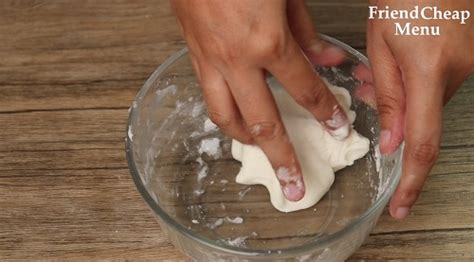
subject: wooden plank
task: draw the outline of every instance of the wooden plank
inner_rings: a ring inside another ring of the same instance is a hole
[[[360,250],[355,253],[348,261],[474,261],[474,250],[473,246],[474,240],[474,231],[470,229],[468,230],[446,230],[432,231],[408,232],[397,234],[384,234],[374,235],[369,238]]]
[[[22,185],[25,180],[34,181],[41,175],[24,176],[29,172],[33,172],[37,169],[47,169],[42,172],[60,172],[62,168],[67,172],[77,172],[73,169],[89,168],[106,169],[123,169],[123,165],[108,165],[108,163],[125,163],[123,156],[122,139],[114,140],[108,143],[106,137],[118,129],[122,129],[124,123],[120,123],[120,114],[126,114],[126,110],[77,110],[62,112],[30,112],[15,114],[15,121],[22,123],[41,118],[45,122],[38,130],[34,131],[35,126],[25,126],[19,131],[6,133],[15,141],[24,141],[24,146],[20,143],[6,143],[16,146],[19,152],[1,152],[2,168],[15,170],[7,172],[19,172],[12,179],[12,183],[7,185]],[[396,231],[416,230],[429,228],[436,229],[442,228],[449,229],[469,228],[473,223],[472,219],[459,215],[465,212],[472,212],[464,208],[471,206],[473,195],[473,188],[472,173],[453,174],[453,172],[447,174],[435,169],[435,173],[431,177],[419,202],[413,211],[414,215],[403,224],[394,221],[385,213],[374,233],[388,233]],[[464,162],[463,170],[474,170],[472,158],[472,152],[467,154],[464,149],[443,149],[440,161],[445,165],[457,165]],[[51,143],[52,148],[51,152],[47,152],[31,150],[30,146],[35,146],[35,140],[39,143],[38,150],[47,143]],[[78,189],[78,183],[68,183],[51,176],[54,181],[49,184],[72,185]],[[6,199],[22,199],[23,194],[11,196],[7,190]],[[103,148],[95,148],[95,140],[103,140]],[[85,254],[110,254],[105,251],[89,251]],[[92,189],[97,183],[93,180],[88,183]],[[67,142],[76,140],[83,143],[74,142],[70,148]],[[97,130],[90,133],[90,137],[84,135],[89,130]],[[56,213],[64,207],[58,203]],[[68,194],[71,190],[70,186],[62,194]],[[85,252],[76,251],[80,257]],[[127,189],[133,191],[133,184]],[[51,193],[51,189],[41,188]],[[66,124],[63,122],[69,119],[70,123]],[[51,132],[39,132],[46,129]],[[18,203],[31,201],[27,199]],[[97,128],[109,126],[110,130],[106,128]],[[51,159],[59,160],[51,163]],[[87,142],[90,138],[94,142]],[[25,166],[29,170],[22,170]],[[39,236],[43,232],[36,232]],[[5,181],[3,176],[0,181]]]
[[[18,150],[25,146],[31,149],[43,147],[34,144],[42,142],[49,143],[58,142],[97,140],[108,141],[112,140],[117,141],[124,137],[128,113],[127,109],[135,91],[126,91],[131,97],[127,97],[124,93],[114,97],[114,88],[110,86],[103,87],[97,86],[92,95],[87,94],[83,97],[75,98],[80,94],[75,90],[62,87],[63,95],[60,102],[55,105],[54,98],[48,98],[48,92],[44,97],[37,97],[39,92],[29,97],[21,94],[27,90],[18,91],[15,97],[19,100],[24,97],[24,103],[13,101],[9,102],[5,99],[7,105],[19,104],[20,106],[11,111],[5,106],[6,112],[0,112],[0,123],[3,128],[0,134],[0,151],[12,149]],[[463,87],[445,109],[444,120],[443,148],[465,148],[468,153],[470,148],[474,145],[474,109],[472,105],[474,94],[474,77],[463,86]],[[86,108],[82,108],[80,102],[90,101]],[[98,98],[94,98],[101,92],[105,93]],[[444,166],[448,169],[457,167],[455,166]],[[109,96],[118,100],[108,99]],[[53,89],[50,94],[59,89]],[[60,105],[64,108],[54,108]],[[82,86],[84,91],[88,87]],[[445,160],[440,159],[440,164]]]
[[[101,149],[110,149],[123,150],[128,111],[127,109],[108,109],[104,110],[74,110],[46,111],[28,112],[9,114],[0,114],[0,124],[2,127],[2,132],[0,132],[0,151],[7,155],[20,151],[47,151],[52,152],[56,151],[59,153],[63,150],[92,148]],[[37,156],[41,156],[42,152],[37,152]],[[36,166],[31,166],[31,168],[39,168]]]
[[[105,168],[92,170],[54,170],[2,171],[0,177],[0,205],[3,209],[0,213],[0,259],[30,259],[34,258],[49,259],[54,258],[95,259],[183,259],[182,255],[168,242],[151,213],[137,192],[126,168],[112,169]]]
[[[184,45],[167,1],[118,1],[108,0],[99,2],[91,1],[23,1],[20,5],[13,1],[3,1],[0,5],[0,35],[9,36],[2,38],[0,49],[0,85],[10,84],[89,83],[93,81],[143,79],[154,70],[157,64]]]
[[[376,234],[383,233],[423,230],[427,231],[441,229],[445,230],[450,229],[461,229],[465,228],[474,229],[474,216],[466,216],[462,215],[474,213],[474,208],[471,204],[474,200],[474,165],[469,172],[465,173],[437,174],[435,173],[430,176],[417,203],[411,211],[411,215],[405,221],[401,222],[395,220],[390,217],[387,209],[385,210],[373,232]],[[474,157],[473,153],[470,157]]]
[[[443,116],[443,133],[442,146],[444,147],[474,147],[474,76],[471,76],[462,86],[448,104],[446,105]],[[466,152],[471,150],[466,148]]]
[[[48,111],[15,113],[13,119],[10,114],[0,114],[0,122],[5,128],[1,134],[2,158],[2,169],[42,169],[48,168],[63,169],[98,168],[116,168],[125,167],[125,162],[123,154],[123,137],[125,133],[125,118],[128,110],[122,109],[116,110],[90,110]],[[464,172],[467,177],[474,168],[473,153],[462,148],[448,147],[442,150],[439,163],[434,170],[434,175],[456,174],[458,172]],[[450,177],[442,182],[448,183],[453,179]],[[18,128],[14,125],[19,123],[23,123]]]
[[[128,108],[131,104],[134,97],[145,81],[145,79],[141,80],[121,81],[103,81],[80,84],[57,85],[45,84],[35,84],[27,85],[23,84],[17,85],[0,85],[0,113],[19,113],[27,111],[39,111],[44,110],[49,111],[53,110],[88,109]]]
[[[120,256],[142,258],[164,258],[172,254],[171,258],[180,258],[176,252],[154,252],[162,248],[173,251],[151,214],[135,190],[129,177],[128,169],[85,170],[56,170],[2,171],[0,178],[0,206],[5,207],[5,212],[0,213],[0,220],[3,229],[0,234],[0,246],[5,247],[0,250],[0,257],[18,258],[27,253],[46,258],[62,257],[91,258],[111,258]],[[459,182],[459,186],[450,193],[445,193],[446,181],[433,179],[444,176],[434,176],[429,182],[419,205],[415,207],[414,214],[404,224],[396,223],[386,215],[383,216],[374,233],[361,251],[364,256],[373,255],[385,258],[385,253],[374,252],[389,244],[394,250],[392,255],[398,255],[401,249],[393,248],[409,241],[421,241],[426,247],[426,252],[439,242],[423,240],[428,235],[435,237],[440,232],[458,232],[462,235],[465,230],[468,234],[466,240],[472,239],[473,222],[471,218],[460,215],[459,210],[453,210],[453,206],[458,208],[467,207],[472,203],[472,174],[460,182],[458,176],[452,179]],[[409,253],[418,254],[419,245],[406,244],[403,250]],[[434,202],[442,198],[445,202],[423,205],[440,192],[444,192]],[[419,225],[438,225],[433,230]],[[461,247],[461,251],[466,249],[468,242]],[[433,213],[446,216],[436,218]],[[434,252],[447,252],[445,248]],[[465,194],[456,195],[457,191]],[[397,233],[401,229],[405,230]]]
[[[367,1],[363,0],[344,0],[340,1],[306,1],[313,19],[313,23],[319,32],[336,38],[344,42],[357,49],[363,49],[367,46],[365,42],[366,36]],[[343,15],[334,15],[336,14],[345,14]]]
[[[30,112],[15,114],[16,118],[12,119],[9,114],[0,115],[0,123],[7,128],[1,134],[0,166],[2,170],[44,169],[121,168],[126,167],[123,146],[123,138],[125,134],[125,117],[127,110],[72,110],[74,111],[42,112]],[[437,183],[432,191],[434,195],[428,196],[426,206],[433,207],[440,203],[452,209],[444,215],[458,214],[463,205],[467,205],[472,199],[471,175],[474,171],[474,150],[468,151],[464,148],[453,148],[442,149],[439,162],[428,182],[428,186]],[[444,192],[449,194],[447,203],[443,203],[443,197],[439,198],[437,192]],[[30,123],[37,123],[33,125],[22,125],[13,129],[9,128],[16,123]],[[420,221],[413,220],[413,226],[426,226]],[[467,193],[462,197],[456,194],[463,191]],[[424,193],[418,205],[423,205]],[[399,223],[394,223],[392,227],[397,227]],[[432,223],[433,226],[439,226],[439,223]],[[427,215],[434,215],[429,211]],[[463,218],[465,222],[471,221]],[[40,123],[35,119],[41,119]],[[418,213],[415,208],[414,213]],[[430,191],[429,186],[426,190]]]
[[[0,111],[7,111],[54,108],[85,108],[126,106],[146,78],[167,56],[180,49],[184,45],[168,7],[167,1],[142,1],[138,3],[119,1],[104,1],[100,3],[83,2],[71,3],[64,1],[23,2],[17,3],[8,1],[0,3],[0,12],[7,14],[0,17],[0,35],[9,35],[2,43],[0,50],[0,91],[6,95],[0,96]],[[335,32],[340,30],[345,21],[338,24],[330,23],[333,19],[329,15],[318,16],[318,24],[333,26],[329,28],[321,26],[321,32],[336,36]],[[340,9],[350,2],[331,6],[310,5],[313,11],[324,10],[332,11]],[[357,15],[366,3],[350,4],[351,14]],[[351,44],[347,39],[362,39],[349,29],[341,39]],[[344,19],[360,21],[364,25],[363,19],[351,16]],[[156,27],[160,24],[166,24],[166,27]],[[33,28],[41,28],[41,30],[30,30]],[[364,46],[358,43],[353,46]],[[364,31],[359,26],[357,30]]]

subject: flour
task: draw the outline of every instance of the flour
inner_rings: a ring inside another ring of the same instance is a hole
[[[376,171],[378,172],[380,171],[381,161],[381,154],[379,145],[377,145],[375,146],[374,155],[374,159],[376,167]]]
[[[240,190],[238,194],[239,196],[239,200],[242,200],[247,193],[252,189],[251,187],[247,187],[247,188],[241,191]]]
[[[204,123],[204,132],[208,132],[217,130],[218,129],[216,125],[209,119],[206,119]]]
[[[132,131],[132,127],[130,126],[129,125],[127,134],[131,142],[132,140],[133,142],[133,136],[134,136]]]
[[[205,190],[203,189],[197,189],[192,192],[197,196],[199,196],[205,193]]]
[[[232,246],[239,247],[243,247],[245,246],[245,242],[248,237],[249,236],[244,236],[240,237],[237,237],[232,239],[228,239],[226,240],[227,244],[231,245]]]
[[[209,172],[209,167],[206,166],[208,165],[206,165],[199,168],[198,175],[198,180],[200,181],[204,179],[207,175],[208,170]]]
[[[197,178],[198,182],[199,182],[205,178],[208,174],[208,169],[209,171],[208,165],[203,161],[201,157],[198,157],[196,160],[196,161],[199,165],[199,168]]]
[[[238,216],[234,218],[227,217],[225,218],[226,222],[232,223],[233,224],[242,224],[243,222],[243,218],[239,216]]]
[[[221,156],[220,141],[218,138],[210,138],[208,139],[204,139],[202,140],[198,149],[199,154],[207,153],[209,156],[215,159],[216,159]]]
[[[211,229],[215,229],[220,226],[223,225],[224,221],[224,219],[220,218],[218,219],[213,223],[208,225],[209,228]]]
[[[165,88],[161,89],[160,89],[155,92],[156,94],[156,99],[159,101],[163,100],[166,97],[170,95],[170,94],[175,95],[177,91],[177,86],[175,85],[170,85]],[[135,109],[136,107],[136,103],[134,104],[132,104]]]
[[[204,104],[202,103],[196,103],[193,108],[191,114],[192,117],[194,118],[198,117],[199,113],[200,115],[202,111],[203,113],[204,108]]]

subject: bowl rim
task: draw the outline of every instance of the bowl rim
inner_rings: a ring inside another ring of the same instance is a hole
[[[389,198],[393,193],[401,177],[401,157],[396,159],[400,164],[396,165],[392,171],[392,175],[382,195],[361,215],[353,220],[343,228],[331,234],[320,237],[314,241],[298,246],[280,249],[269,250],[253,249],[239,247],[226,244],[222,241],[216,241],[200,235],[177,222],[160,207],[158,199],[155,201],[148,192],[138,172],[133,155],[134,150],[132,142],[127,133],[135,117],[136,107],[131,105],[127,124],[125,142],[126,156],[130,172],[137,189],[148,205],[158,217],[174,230],[186,237],[192,239],[200,244],[234,255],[245,256],[257,256],[276,257],[292,255],[301,255],[312,251],[314,247],[327,245],[339,239],[343,236],[357,230],[358,226],[364,222],[386,204]],[[144,96],[152,86],[152,83],[177,60],[188,53],[188,48],[186,46],[169,57],[158,67],[146,81],[132,102],[139,104]],[[361,62],[369,66],[368,59],[361,53],[350,46],[336,39],[323,34],[319,34],[322,39],[338,46],[357,58]],[[402,145],[397,151],[393,154],[399,153],[402,149]]]

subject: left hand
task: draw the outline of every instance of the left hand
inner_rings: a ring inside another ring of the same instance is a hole
[[[403,159],[402,178],[390,203],[390,214],[397,219],[405,219],[420,194],[424,183],[438,156],[442,127],[442,114],[443,106],[455,93],[460,86],[474,70],[474,24],[471,19],[464,26],[453,20],[429,20],[411,21],[413,25],[440,26],[441,36],[395,36],[393,20],[368,20],[368,51],[373,77],[367,68],[360,67],[354,72],[356,77],[365,82],[355,93],[369,104],[377,105],[381,121],[380,148],[382,155],[394,152],[404,139],[406,143]],[[420,6],[437,6],[442,10],[469,10],[474,15],[474,1],[468,0],[427,0],[418,2]],[[383,8],[388,5],[393,9],[413,9],[413,1],[371,0],[371,4]],[[375,93],[371,89],[375,86]]]

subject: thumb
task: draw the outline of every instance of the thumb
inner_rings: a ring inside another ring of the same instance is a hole
[[[369,29],[368,38],[368,54],[372,69],[375,87],[375,93],[381,128],[379,143],[381,154],[390,154],[396,150],[403,140],[404,132],[405,97],[402,78],[398,64],[392,54],[384,39],[379,35],[372,35]]]
[[[304,0],[291,0],[287,2],[287,13],[289,26],[294,38],[311,62],[315,65],[328,66],[335,66],[341,64],[346,59],[346,54],[344,50],[338,47],[328,43],[320,39],[312,23],[312,20],[305,4]]]

